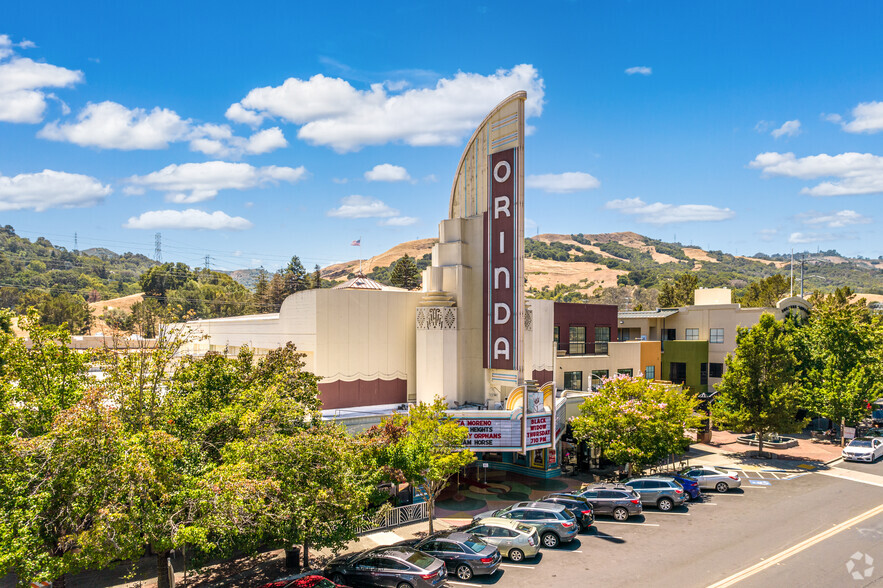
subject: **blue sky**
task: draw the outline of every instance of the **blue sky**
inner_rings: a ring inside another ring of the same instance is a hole
[[[848,255],[883,256],[880,203],[883,190],[883,48],[879,36],[883,5],[874,2],[678,3],[363,2],[311,3],[226,2],[76,3],[11,0],[4,5],[0,35],[0,222],[33,239],[42,235],[67,248],[100,246],[153,254],[155,232],[162,232],[163,258],[201,265],[206,254],[218,269],[280,265],[295,253],[310,267],[358,257],[350,242],[360,237],[367,257],[404,240],[437,236],[437,223],[445,216],[455,167],[471,130],[497,102],[519,88],[529,91],[526,212],[528,234],[629,231],[738,254],[835,248]]]

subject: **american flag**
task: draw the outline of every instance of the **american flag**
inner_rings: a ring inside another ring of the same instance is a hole
[[[351,246],[360,246],[360,243],[361,239],[359,239],[351,242]]]

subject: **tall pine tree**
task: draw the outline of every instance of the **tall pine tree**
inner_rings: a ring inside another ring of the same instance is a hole
[[[409,290],[415,290],[421,286],[421,280],[415,260],[406,254],[397,261],[391,273],[390,278],[391,285]]]

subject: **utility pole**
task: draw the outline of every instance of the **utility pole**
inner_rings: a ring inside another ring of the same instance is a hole
[[[793,252],[793,247],[791,250],[790,274],[790,297],[793,297],[794,291],[794,278],[793,265],[794,261]]]
[[[154,258],[157,263],[162,263],[161,238],[161,232],[156,232],[155,235],[155,245]]]
[[[800,276],[801,288],[800,295],[802,299],[804,296],[804,264],[806,255],[804,251],[804,253],[801,257],[801,263]]]

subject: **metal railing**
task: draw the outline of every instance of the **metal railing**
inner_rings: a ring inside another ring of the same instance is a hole
[[[428,504],[424,502],[385,509],[365,516],[363,522],[357,528],[357,533],[362,534],[380,529],[392,528],[410,523],[428,519]]]

